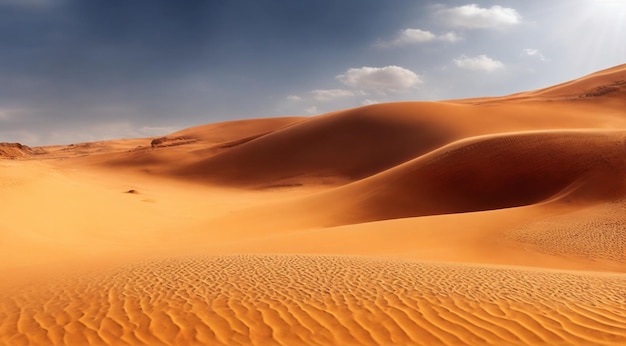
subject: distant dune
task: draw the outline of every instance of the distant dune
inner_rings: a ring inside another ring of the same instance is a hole
[[[2,142],[0,145],[0,159],[13,159],[43,152],[42,150],[34,149],[22,144],[18,143],[10,143]]]
[[[626,336],[626,64],[554,86],[507,96],[433,102],[386,103],[337,111],[319,116],[252,119],[197,126],[165,136],[41,147],[0,142],[0,345],[8,345],[311,344],[334,345],[625,345]]]

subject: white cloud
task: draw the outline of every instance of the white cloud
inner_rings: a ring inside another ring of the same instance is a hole
[[[543,54],[537,49],[525,48],[527,49],[523,49],[521,54],[522,56],[533,57],[540,59],[542,61],[547,61],[547,60]]]
[[[304,109],[305,111],[306,112],[310,114],[318,114],[319,112],[316,106],[311,106],[309,107],[308,107]]]
[[[463,40],[463,37],[460,35],[454,32],[450,32],[437,36],[438,40],[450,42],[457,42]]]
[[[398,44],[409,43],[419,43],[432,41],[436,39],[436,35],[435,35],[429,31],[425,31],[418,29],[412,29],[408,28],[401,31],[394,43]]]
[[[318,89],[311,92],[313,94],[313,98],[318,101],[326,101],[335,99],[340,98],[350,97],[356,95],[353,91],[342,89]]]
[[[400,46],[410,44],[417,44],[435,41],[458,42],[463,38],[454,32],[450,32],[440,35],[436,35],[429,31],[408,28],[399,32],[396,36],[396,38],[390,41],[379,41],[376,45],[380,47],[385,47]]]
[[[521,23],[521,16],[515,9],[498,6],[493,6],[489,8],[482,8],[475,4],[464,5],[464,6],[440,9],[434,14],[448,26],[467,28],[491,28],[514,25]]]
[[[504,67],[504,64],[502,62],[490,58],[485,55],[481,55],[474,57],[469,57],[462,55],[457,59],[452,60],[456,66],[466,69],[476,71],[485,71],[490,72]]]
[[[295,95],[288,95],[286,98],[287,100],[292,101],[301,101],[302,99],[302,97]]]
[[[397,66],[387,66],[383,67],[372,67],[350,68],[344,74],[334,77],[345,85],[358,89],[367,90],[383,93],[391,91],[398,92],[407,90],[423,83],[422,78],[410,70]]]

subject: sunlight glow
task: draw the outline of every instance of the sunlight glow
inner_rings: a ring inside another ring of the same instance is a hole
[[[576,44],[568,45],[568,50],[571,66],[595,66],[598,62],[607,60],[612,61],[622,61],[626,54],[626,45],[622,42],[626,42],[626,0],[595,0],[593,1],[573,1],[563,8],[567,14],[559,23],[560,29],[553,37],[556,41],[574,40]]]
[[[589,3],[590,5],[587,10],[593,15],[597,15],[599,17],[607,18],[611,20],[614,19],[623,19],[625,15],[626,11],[626,0],[596,0]]]

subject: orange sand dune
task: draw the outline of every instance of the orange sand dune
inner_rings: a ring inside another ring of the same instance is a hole
[[[245,138],[253,138],[310,119],[306,117],[282,117],[278,118],[252,119],[245,120],[233,121],[204,125],[182,130],[165,137],[166,138],[187,137],[208,142],[219,143],[239,141]]]
[[[583,128],[593,128],[599,125],[603,128],[622,128],[626,126],[626,118],[622,113],[611,108],[604,114],[581,114],[578,105],[570,105],[489,107],[477,110],[475,106],[423,102],[374,105],[321,116],[269,134],[235,147],[228,151],[186,165],[174,172],[175,176],[221,184],[245,186],[289,185],[322,180],[340,183],[358,180],[378,173],[457,140],[473,136],[504,132],[544,129]]]
[[[578,79],[541,89],[519,93],[502,97],[486,98],[479,98],[460,100],[454,100],[454,102],[485,103],[483,102],[498,102],[541,101],[539,102],[562,100],[579,102],[591,102],[596,104],[600,101],[606,104],[611,104],[616,107],[624,107],[626,104],[626,99],[622,96],[626,91],[626,64],[623,64],[587,75]]]
[[[583,345],[621,345],[626,343],[626,201],[626,64],[549,88],[502,97],[434,102],[408,102],[371,105],[310,117],[266,118],[202,125],[164,136],[33,148],[19,144],[0,143],[0,345],[169,344],[248,344]]]
[[[568,97],[589,98],[602,96],[605,97],[616,97],[624,101],[623,97],[619,97],[626,91],[626,64],[603,70],[575,80],[547,88],[531,92],[525,94],[529,96],[537,96],[548,97],[552,96],[563,97]]]
[[[469,138],[443,147],[428,154],[372,177],[324,194],[314,202],[323,206],[336,200],[332,212],[341,223],[356,223],[393,218],[465,212],[505,208],[543,202],[555,198],[582,201],[617,198],[625,194],[624,175],[626,171],[626,131],[549,131],[545,132],[528,132]],[[345,201],[345,208],[337,201]]]
[[[18,143],[10,143],[2,142],[0,145],[0,159],[13,159],[43,152],[41,149],[34,149],[22,144]]]

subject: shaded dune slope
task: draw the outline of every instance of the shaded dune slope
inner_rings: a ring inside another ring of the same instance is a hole
[[[223,184],[242,186],[261,186],[265,184],[287,184],[299,181],[306,177],[327,178],[333,181],[351,181],[368,176],[403,162],[446,143],[453,138],[454,128],[447,128],[427,115],[413,112],[415,110],[399,105],[388,105],[384,107],[376,106],[364,107],[320,116],[251,141],[226,152],[192,164],[177,171],[175,175]],[[434,108],[445,108],[445,105],[423,106],[424,111]],[[414,116],[407,116],[407,111]]]
[[[342,224],[427,215],[478,211],[519,206],[542,202],[556,197],[574,199],[581,202],[615,198],[624,194],[624,182],[626,151],[623,131],[543,131],[536,132],[505,134],[472,138],[453,143],[377,175],[311,198],[311,209],[324,214],[331,213],[330,219]]]
[[[112,271],[29,287],[13,295],[0,297],[0,343],[53,345],[68,344],[208,344],[215,345],[258,344],[329,344],[352,345],[396,344],[436,345],[474,344],[505,345],[617,345],[626,343],[626,317],[621,313],[626,305],[626,277],[622,275],[567,272],[401,261],[359,257],[323,256],[246,255],[237,256],[167,259],[126,266]]]

